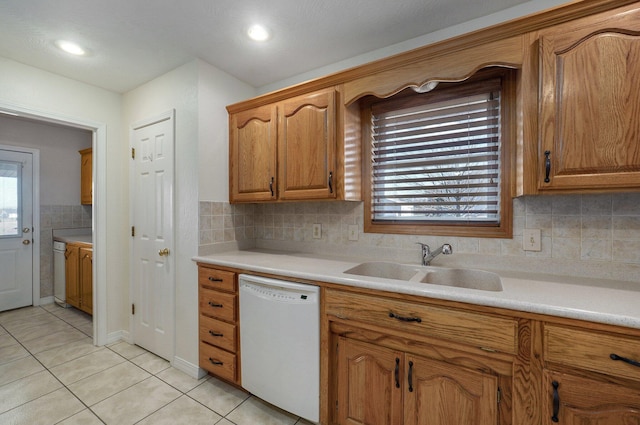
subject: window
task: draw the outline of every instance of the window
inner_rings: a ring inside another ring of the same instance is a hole
[[[513,110],[514,93],[512,71],[504,70],[492,70],[478,75],[471,81],[460,83],[442,83],[429,93],[401,93],[387,99],[370,99],[365,101],[363,111],[366,124],[365,174],[367,183],[365,199],[365,231],[371,232],[496,237],[511,237],[511,189],[509,144],[513,141],[512,120],[508,112]]]

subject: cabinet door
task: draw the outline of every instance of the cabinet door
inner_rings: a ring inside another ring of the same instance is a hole
[[[543,398],[542,423],[546,425],[558,424],[567,425],[640,425],[640,389],[621,385],[611,384],[561,373],[545,371],[544,385],[545,391]]]
[[[337,423],[341,425],[402,425],[402,392],[401,385],[403,373],[403,354],[389,349],[351,339],[341,337],[338,342],[337,367],[337,386],[338,392]]]
[[[80,298],[79,275],[78,271],[79,269],[79,248],[77,245],[67,244],[65,254],[66,296],[66,303],[77,308],[80,308]]]
[[[86,205],[92,205],[92,190],[93,186],[92,173],[92,149],[91,148],[80,151],[81,157],[81,204]]]
[[[246,202],[276,200],[276,179],[277,109],[273,104],[230,115],[230,179],[230,202]]]
[[[279,174],[279,198],[284,200],[303,199],[330,199],[336,197],[336,121],[335,89],[329,89],[308,95],[298,97],[282,102],[279,120],[278,138]]]
[[[80,299],[80,309],[91,315],[92,313],[92,249],[83,247],[81,247],[79,251],[79,277]]]
[[[640,12],[633,11],[608,18],[586,18],[540,39],[541,81],[540,130],[540,150],[539,185],[541,189],[591,189],[637,187],[640,183],[640,144],[638,138],[640,129]]]
[[[497,377],[430,359],[407,355],[405,365],[406,371],[404,424],[409,425],[461,425],[476,424],[489,425],[498,423],[497,395],[498,391]]]

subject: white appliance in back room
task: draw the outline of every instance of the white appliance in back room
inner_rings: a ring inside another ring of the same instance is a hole
[[[91,228],[75,228],[71,229],[53,229],[53,257],[54,279],[54,299],[57,304],[66,308],[70,306],[66,303],[66,280],[65,265],[66,259],[65,254],[67,241],[77,241],[92,242],[92,232]]]

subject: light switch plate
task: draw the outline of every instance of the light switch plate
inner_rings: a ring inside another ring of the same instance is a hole
[[[541,251],[541,229],[524,229],[523,234],[523,249],[526,251]]]

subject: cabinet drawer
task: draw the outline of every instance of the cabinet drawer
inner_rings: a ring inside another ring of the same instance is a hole
[[[453,341],[487,349],[513,354],[517,354],[517,320],[482,314],[380,297],[358,294],[326,289],[325,309],[326,313],[337,317],[386,327],[412,333]]]
[[[200,266],[198,269],[198,282],[201,287],[215,289],[223,291],[232,292],[236,292],[236,274],[232,272],[224,271]]]
[[[232,352],[236,352],[236,326],[231,324],[201,315],[199,316],[199,329],[200,341],[206,342],[210,344]]]
[[[199,363],[200,367],[221,378],[231,381],[236,382],[237,359],[236,355],[205,343],[201,342],[199,348]]]
[[[199,307],[200,309],[200,313],[209,316],[232,322],[236,321],[236,295],[207,289],[201,287],[199,295],[200,301]]]
[[[584,369],[611,375],[640,380],[640,367],[618,360],[612,360],[612,354],[640,363],[640,340],[616,335],[581,330],[554,325],[546,324],[544,328],[544,355],[546,361]]]

